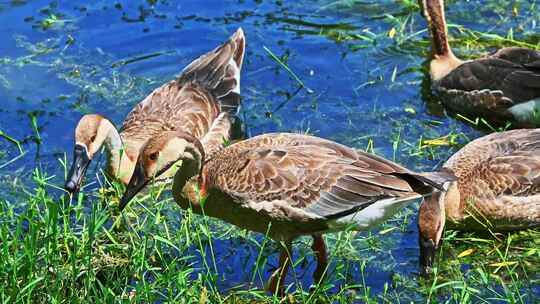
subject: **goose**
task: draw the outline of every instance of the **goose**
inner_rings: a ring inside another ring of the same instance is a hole
[[[283,294],[283,279],[289,266],[293,239],[303,235],[311,235],[314,241],[312,246],[317,258],[317,266],[314,276],[314,282],[319,284],[327,267],[326,248],[322,233],[350,229],[364,230],[377,225],[408,204],[420,201],[424,195],[428,195],[445,180],[444,175],[438,176],[416,173],[383,158],[353,149],[332,141],[313,136],[290,133],[273,133],[260,135],[230,145],[210,157],[206,157],[202,144],[190,134],[174,131],[166,131],[150,139],[141,150],[134,173],[120,202],[120,211],[124,208],[137,192],[171,166],[179,166],[173,182],[172,190],[175,201],[183,209],[191,208],[193,212],[220,219],[244,229],[264,234],[285,245],[280,256],[278,269],[272,275],[267,286],[269,291]]]
[[[424,16],[427,20],[430,34],[432,39],[432,59],[430,63],[430,75],[434,90],[439,93],[443,103],[456,112],[481,116],[495,122],[512,122],[516,125],[531,126],[540,124],[540,52],[531,49],[514,47],[503,48],[493,53],[477,59],[465,61],[458,59],[453,53],[448,41],[443,0],[422,0]]]
[[[78,190],[89,164],[101,147],[105,147],[108,162],[107,173],[125,184],[129,182],[141,147],[149,139],[166,130],[180,130],[191,134],[201,141],[209,154],[219,150],[221,144],[231,136],[231,126],[234,122],[240,103],[240,75],[245,49],[245,35],[240,27],[224,44],[201,56],[185,67],[180,76],[156,89],[132,109],[124,121],[120,133],[111,121],[98,114],[89,114],[82,117],[75,129],[75,141],[73,162],[65,184],[65,189],[72,193]]]
[[[474,140],[455,153],[443,166],[442,171],[456,176],[457,180],[446,183],[447,192],[436,191],[420,205],[418,219],[420,259],[420,265],[424,274],[428,274],[432,268],[435,254],[440,244],[444,228],[447,226],[453,229],[469,231],[509,231],[540,226],[540,129],[518,129],[488,135]]]

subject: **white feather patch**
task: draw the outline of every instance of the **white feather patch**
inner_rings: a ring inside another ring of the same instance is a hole
[[[536,98],[538,99],[533,99],[529,101],[520,103],[509,108],[508,110],[513,116],[517,121],[524,122],[540,122],[540,98]]]
[[[231,57],[229,61],[228,65],[232,67],[234,71],[234,77],[236,81],[237,85],[232,89],[232,91],[238,94],[240,94],[240,70],[236,62],[235,60],[234,62],[234,57]]]
[[[405,206],[409,204],[421,201],[422,196],[420,195],[403,198],[390,198],[381,200],[355,213],[340,218],[328,223],[331,229],[339,229],[345,226],[352,226],[356,229],[361,230],[366,230],[378,225],[386,220],[396,213]]]

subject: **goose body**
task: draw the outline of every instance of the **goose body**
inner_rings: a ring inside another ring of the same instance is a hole
[[[507,231],[540,226],[540,129],[519,129],[505,132],[491,134],[472,141],[452,156],[445,164],[442,170],[455,175],[457,180],[449,184],[447,193],[436,192],[421,204],[419,215],[420,247],[435,247],[427,250],[433,254],[437,248],[445,225],[454,229],[470,231],[475,230]],[[424,267],[431,267],[433,257],[425,258]]]
[[[319,262],[315,276],[317,283],[326,269],[326,249],[322,237],[323,233],[351,228],[359,230],[369,229],[383,221],[408,204],[420,201],[423,195],[429,194],[437,183],[422,175],[413,172],[399,165],[374,155],[358,151],[334,142],[313,136],[287,133],[264,134],[228,146],[205,161],[202,146],[195,138],[169,131],[149,141],[142,151],[137,168],[122,200],[121,209],[156,172],[161,172],[180,160],[182,164],[174,178],[173,189],[174,198],[181,208],[191,208],[194,212],[221,219],[242,228],[265,234],[278,241],[282,241],[290,247],[293,239],[302,235],[312,235]],[[285,250],[280,257],[281,269],[285,274],[287,267],[287,255]],[[271,291],[281,290],[275,275],[270,284]],[[158,163],[165,164],[158,168],[147,156],[159,154]]]
[[[105,147],[108,163],[107,170],[109,174],[125,184],[130,180],[140,149],[146,141],[164,131],[176,130],[188,133],[200,140],[209,154],[220,149],[224,141],[229,139],[236,114],[240,104],[240,74],[245,48],[245,38],[243,32],[240,28],[230,39],[220,46],[196,59],[184,69],[179,77],[156,89],[142,101],[133,108],[124,121],[119,132],[110,121],[100,115],[92,114],[83,116],[76,129],[75,135],[76,139],[73,165],[66,183],[66,190],[71,191],[78,189],[90,160],[103,144]]]
[[[214,195],[217,203],[208,204],[205,210],[207,215],[221,218],[242,228],[262,233],[268,232],[273,239],[281,241],[291,240],[301,235],[319,233],[351,227],[361,230],[370,228],[385,220],[407,204],[421,199],[420,189],[431,192],[431,188],[425,189],[420,176],[396,164],[371,154],[360,152],[334,142],[312,136],[287,133],[274,133],[261,135],[235,144],[225,149],[205,163],[201,176],[191,182],[201,181],[200,189],[207,189],[210,201]],[[180,187],[176,184],[172,185],[176,200],[183,209],[196,202],[194,197],[184,197],[185,193],[194,194],[188,187],[193,187],[194,183],[187,183],[188,188]],[[270,222],[273,226],[268,230]]]
[[[453,54],[448,42],[446,24],[444,14],[444,4],[442,0],[423,0],[424,14],[427,20],[432,39],[433,51],[433,58],[430,64],[430,74],[434,88],[441,96],[443,103],[456,112],[475,115],[487,118],[493,121],[502,122],[511,121],[518,125],[528,126],[540,124],[540,52],[531,49],[514,47],[504,48],[476,60],[462,61]]]

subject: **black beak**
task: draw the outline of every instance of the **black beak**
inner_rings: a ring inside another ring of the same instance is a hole
[[[422,238],[419,240],[420,254],[420,262],[421,272],[423,276],[428,276],[431,272],[437,248],[433,240],[429,239],[427,240]]]
[[[148,183],[149,179],[147,179],[142,166],[143,165],[137,164],[134,171],[126,190],[120,201],[119,208],[121,212],[136,194],[142,190]]]
[[[88,155],[87,150],[84,146],[76,144],[74,149],[74,153],[72,165],[68,174],[67,179],[65,185],[65,190],[69,192],[69,193],[73,193],[79,190],[83,178],[89,165],[91,160]]]

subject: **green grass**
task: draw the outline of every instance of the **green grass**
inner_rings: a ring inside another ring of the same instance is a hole
[[[444,300],[451,303],[500,301],[514,303],[527,303],[539,292],[532,289],[540,283],[540,277],[537,271],[540,264],[540,233],[532,230],[505,235],[500,234],[481,236],[447,231],[440,254],[437,273],[432,280],[423,279],[414,274],[395,270],[400,264],[395,260],[403,255],[398,247],[401,237],[415,237],[410,232],[415,208],[408,208],[386,223],[378,230],[364,233],[348,232],[327,235],[332,265],[328,272],[328,278],[312,292],[302,282],[312,274],[303,272],[314,262],[308,237],[295,242],[294,271],[289,273],[289,294],[284,300],[264,292],[263,287],[271,267],[269,257],[277,254],[278,245],[264,237],[241,230],[222,222],[180,210],[162,188],[152,190],[140,196],[121,215],[116,208],[123,186],[107,182],[97,191],[71,198],[57,189],[61,187],[52,183],[53,178],[35,168],[31,181],[20,198],[13,200],[0,199],[0,288],[1,303],[23,302],[32,303],[124,302],[249,303],[348,303],[355,301],[370,303],[388,303]],[[245,271],[238,268],[246,267],[243,285],[225,290],[219,290],[230,274]],[[373,286],[368,279],[374,268],[392,275],[384,286]],[[244,265],[231,264],[232,270],[222,267],[224,263],[231,263],[230,256],[242,254],[248,263]]]

